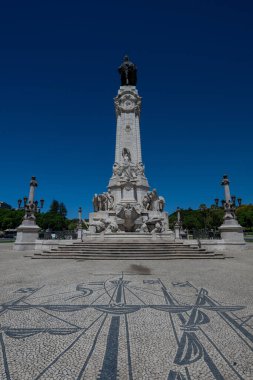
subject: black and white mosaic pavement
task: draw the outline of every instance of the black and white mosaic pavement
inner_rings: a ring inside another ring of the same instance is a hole
[[[113,274],[102,274],[90,277],[89,281],[63,286],[18,287],[8,293],[0,306],[0,378],[10,380],[86,379],[109,380],[125,379],[134,380],[146,379],[181,380],[213,379],[220,380],[253,379],[253,313],[245,305],[232,300],[218,299],[206,288],[203,277],[203,287],[198,287],[182,278],[172,282],[168,275],[162,277],[150,275],[142,276],[122,272]]]

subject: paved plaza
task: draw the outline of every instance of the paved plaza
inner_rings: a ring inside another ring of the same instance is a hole
[[[135,380],[170,380],[253,379],[253,245],[241,252],[233,253],[225,260],[121,261],[32,260],[21,252],[12,252],[12,244],[0,244],[0,270],[1,292],[0,325],[0,378],[4,380],[57,380],[97,379],[104,380],[124,379]]]

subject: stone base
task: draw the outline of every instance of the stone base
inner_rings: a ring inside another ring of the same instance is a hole
[[[85,230],[82,236],[82,241],[93,240],[93,241],[124,242],[133,242],[137,241],[142,242],[165,241],[174,241],[175,235],[173,231],[169,230],[163,233],[145,233],[123,232],[111,233],[107,232],[97,233],[91,233]]]
[[[41,228],[35,224],[37,223],[33,220],[24,220],[21,225],[17,228],[17,234],[15,243],[13,247],[14,251],[26,251],[35,250],[35,242],[38,237],[38,233],[40,229]]]
[[[245,244],[244,234],[243,233],[243,229],[235,219],[229,219],[224,221],[224,222],[219,228],[221,235],[221,239],[229,243],[240,243]]]

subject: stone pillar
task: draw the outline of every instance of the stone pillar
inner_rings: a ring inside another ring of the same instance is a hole
[[[30,188],[28,202],[29,204],[33,204],[34,203],[34,199],[35,189],[38,185],[37,181],[35,176],[32,176],[30,183]]]
[[[181,239],[180,230],[181,232],[181,219],[180,210],[178,206],[177,211],[177,223],[176,221],[174,229],[175,233],[175,239]]]
[[[35,250],[35,242],[38,237],[38,233],[40,228],[36,223],[35,210],[36,212],[36,205],[34,201],[34,197],[35,189],[38,185],[36,177],[32,177],[30,183],[29,202],[25,206],[25,215],[23,219],[22,223],[17,229],[17,233],[16,240],[14,246],[14,250],[19,251],[26,251]]]
[[[238,243],[245,244],[245,241],[242,226],[238,222],[235,215],[235,207],[231,202],[231,198],[229,184],[228,176],[224,174],[221,184],[224,188],[225,196],[224,209],[224,213],[223,224],[219,228],[221,234],[221,238],[228,243]]]
[[[82,209],[83,208],[79,207],[78,212],[78,222],[77,237],[78,239],[82,240],[82,235],[83,231],[82,226]]]
[[[142,162],[141,142],[140,133],[140,124],[141,98],[135,85],[131,85],[121,85],[117,95],[114,100],[117,124],[116,133],[115,160],[113,167],[113,174],[109,182],[108,188],[114,197],[115,203],[141,203],[143,196],[149,189],[149,185],[144,173],[144,166]]]

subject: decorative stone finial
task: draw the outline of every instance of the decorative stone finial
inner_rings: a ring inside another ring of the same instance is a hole
[[[223,185],[229,185],[229,182],[228,175],[224,175],[222,180],[221,185],[225,186]]]
[[[30,182],[30,186],[37,187],[38,185],[38,183],[35,176],[32,176]]]

